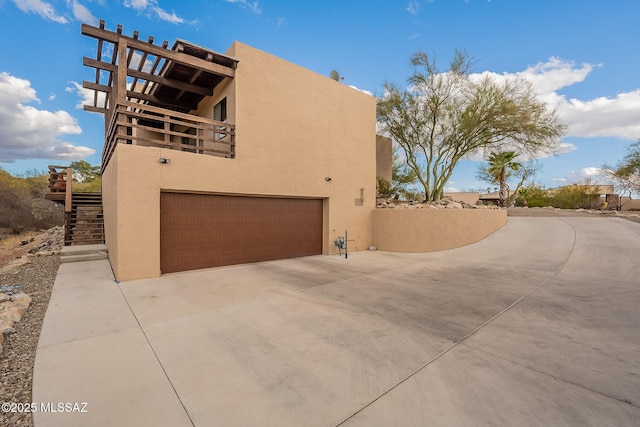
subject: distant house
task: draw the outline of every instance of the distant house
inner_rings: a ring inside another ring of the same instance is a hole
[[[347,230],[350,250],[364,250],[372,243],[372,215],[376,200],[376,172],[376,155],[385,156],[384,140],[376,141],[375,98],[333,80],[237,41],[223,54],[178,39],[169,49],[166,42],[161,46],[139,39],[136,31],[132,37],[123,35],[120,26],[116,32],[106,30],[102,21],[99,28],[83,24],[81,33],[97,41],[97,57],[84,59],[84,65],[96,69],[96,81],[84,83],[84,87],[95,91],[94,103],[85,110],[105,114],[105,142],[102,161],[105,235],[113,270],[120,281],[200,268],[318,254],[338,253],[333,242]]]

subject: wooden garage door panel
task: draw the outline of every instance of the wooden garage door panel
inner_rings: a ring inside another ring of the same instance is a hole
[[[321,199],[298,199],[171,193],[161,193],[161,272],[166,273],[218,266],[322,254],[323,203]]]

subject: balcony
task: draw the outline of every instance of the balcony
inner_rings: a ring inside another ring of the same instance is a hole
[[[140,39],[137,30],[130,36],[122,35],[122,26],[118,24],[116,32],[105,29],[105,21],[100,21],[99,27],[82,24],[82,34],[97,40],[96,58],[83,57],[83,64],[96,70],[94,81],[83,81],[83,87],[93,93],[91,103],[83,105],[86,111],[105,114],[105,143],[101,167],[106,167],[118,144],[127,144],[158,147],[227,158],[235,158],[235,125],[195,115],[202,100],[213,96],[218,86],[233,79],[238,60],[182,40],[178,39],[170,50],[166,41],[159,45],[155,45],[153,36],[149,36],[146,42]],[[227,94],[218,90],[215,96],[226,98]]]
[[[114,113],[107,129],[102,160],[103,169],[107,165],[117,145],[121,143],[165,148],[200,154],[229,158],[235,158],[235,126],[229,123],[217,121],[206,118],[139,103],[125,101],[116,105]]]

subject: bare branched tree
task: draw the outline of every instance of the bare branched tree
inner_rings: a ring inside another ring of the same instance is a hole
[[[404,89],[394,83],[384,83],[385,93],[378,99],[377,116],[382,128],[404,150],[407,166],[415,172],[417,180],[424,189],[427,201],[440,199],[458,161],[477,152],[514,150],[531,156],[541,152],[550,153],[556,150],[560,138],[566,128],[559,120],[556,113],[536,98],[529,82],[512,80],[501,83],[490,77],[472,78],[469,73],[472,62],[466,54],[457,50],[446,72],[439,72],[435,59],[422,52],[418,52],[410,59],[415,73],[408,79],[409,87]]]

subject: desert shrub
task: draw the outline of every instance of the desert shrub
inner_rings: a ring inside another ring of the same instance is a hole
[[[64,216],[62,207],[43,198],[48,184],[48,175],[40,175],[21,177],[15,177],[0,168],[0,228],[5,228],[16,234],[29,230],[50,228],[58,225],[62,225]]]
[[[97,193],[101,192],[101,177],[98,177],[91,180],[86,181],[82,182],[73,182],[73,192],[87,193],[88,192],[97,192]]]
[[[525,187],[520,189],[519,193],[515,201],[515,206],[541,207],[545,207],[551,205],[551,197],[546,189],[535,186],[531,186],[529,187]]]
[[[552,199],[552,205],[557,208],[566,209],[575,209],[579,208],[588,209],[595,209],[600,207],[602,203],[600,199],[600,189],[596,186],[583,185],[579,184],[573,184],[575,185],[563,187],[556,191]]]
[[[404,183],[392,183],[381,177],[377,177],[377,197],[387,199],[391,198],[409,201],[420,201],[425,198],[418,192],[411,189]]]
[[[31,210],[33,218],[32,229],[47,229],[64,224],[64,206],[60,204],[44,199],[34,199],[32,202]]]
[[[559,188],[553,192],[536,186],[526,187],[521,189],[515,201],[515,206],[541,207],[552,206],[556,208],[567,209],[576,209],[580,208],[589,209],[596,209],[601,207],[600,191],[599,187],[591,185],[587,184],[576,184]]]
[[[0,227],[9,229],[14,233],[19,233],[29,228],[33,218],[31,211],[31,199],[26,191],[22,189],[12,189],[0,184]]]

